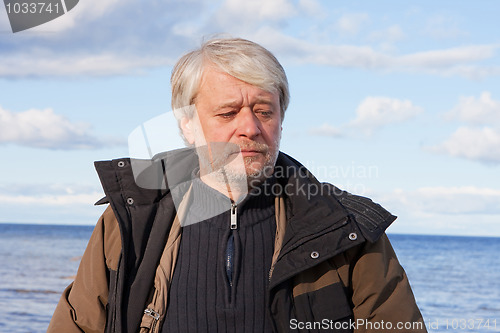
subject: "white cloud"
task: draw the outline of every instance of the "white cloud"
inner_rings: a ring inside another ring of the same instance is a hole
[[[268,47],[281,58],[293,60],[298,63],[302,63],[317,64],[338,67],[370,68],[385,68],[391,64],[391,57],[380,53],[367,46],[320,44],[309,43],[309,41],[284,34],[277,30],[270,27],[263,27],[250,35],[250,37]]]
[[[337,67],[359,68],[368,69],[422,73],[446,76],[459,75],[471,79],[478,79],[490,76],[500,75],[500,66],[483,66],[478,64],[480,61],[493,58],[500,45],[495,44],[477,45],[469,45],[444,49],[431,50],[399,55],[391,53],[386,53],[375,50],[372,46],[366,45],[316,44],[306,40],[287,35],[276,29],[265,26],[247,35],[277,53],[281,59],[289,59],[302,64],[316,64]]]
[[[317,41],[303,32],[312,30],[329,13],[315,0],[280,0],[272,1],[260,0],[254,1],[228,0],[214,4],[203,0],[152,2],[146,4],[131,0],[109,1],[83,0],[67,14],[40,27],[16,34],[2,36],[2,56],[0,60],[0,76],[10,78],[41,76],[110,75],[137,73],[148,68],[169,65],[183,53],[199,44],[201,37],[224,32],[254,40],[263,44],[279,56],[280,60],[329,66],[422,73],[437,75],[458,75],[474,79],[500,75],[500,66],[480,64],[482,60],[494,58],[499,45],[473,45],[403,54],[398,54],[387,44],[405,37],[398,24],[390,26],[384,31],[374,32],[370,38],[387,39],[379,41],[382,51],[376,50],[377,46],[352,44],[342,45]],[[371,18],[365,13],[344,13],[335,23],[337,32],[348,35],[358,34]],[[293,33],[289,21],[301,17],[301,31]]]
[[[341,130],[337,128],[326,123],[325,123],[320,126],[313,128],[312,127],[309,131],[310,134],[315,135],[333,137],[339,137],[342,135]]]
[[[107,1],[86,0],[80,2],[68,13],[44,25],[14,34],[3,34],[2,39],[2,56],[0,60],[0,77],[14,78],[23,77],[91,75],[115,75],[140,73],[143,69],[174,64],[172,59],[177,59],[181,53],[198,43],[202,35],[210,32],[199,33],[196,37],[180,35],[172,30],[179,22],[194,22],[207,20],[201,17],[206,5],[202,0],[143,3],[129,0],[119,1],[115,0]]]
[[[493,100],[490,92],[485,91],[480,94],[479,98],[473,97],[475,96],[460,97],[459,102],[451,111],[446,114],[446,117],[450,119],[457,119],[473,125],[500,124],[500,101]]]
[[[423,187],[413,190],[404,190],[398,189],[391,193],[383,197],[383,200],[398,202],[403,205],[408,209],[412,211],[431,214],[444,214],[448,215],[465,214],[500,215],[500,189],[487,188],[483,188],[475,186],[459,186],[451,187],[437,186],[435,187]]]
[[[372,43],[378,43],[378,49],[383,52],[388,53],[392,53],[398,50],[396,43],[406,38],[406,36],[402,29],[399,25],[395,24],[381,30],[375,30],[368,34],[367,40]]]
[[[459,127],[449,138],[442,143],[436,146],[428,148],[431,151],[439,153],[444,153],[449,155],[487,163],[500,163],[500,131],[494,129],[490,127],[475,128],[471,127]]]
[[[437,186],[433,187],[423,187],[412,190],[397,189],[389,193],[380,194],[376,195],[377,201],[381,202],[395,214],[399,216],[398,221],[390,228],[391,232],[408,232],[426,234],[448,234],[465,235],[500,236],[500,228],[498,224],[498,219],[500,215],[500,189],[488,188],[473,186],[462,186],[450,187]]]
[[[485,91],[477,98],[473,96],[460,97],[457,105],[443,116],[449,120],[459,120],[467,125],[461,126],[443,142],[437,145],[425,149],[434,152],[486,163],[496,164],[500,163],[500,102],[492,99],[490,92]]]
[[[126,1],[110,0],[105,1],[95,0],[87,0],[83,1],[79,1],[75,7],[65,14],[45,24],[36,27],[30,30],[30,32],[52,32],[50,33],[65,31],[73,28],[85,21],[91,21],[101,17],[105,14],[110,12],[122,3]],[[47,34],[43,36],[50,38],[51,34]]]
[[[63,116],[55,114],[52,109],[43,109],[45,110],[32,109],[17,113],[6,110],[0,107],[0,143],[11,143],[30,147],[54,149],[87,149],[98,148],[109,145],[88,133],[89,126],[85,124],[77,124],[71,122]],[[117,144],[116,140],[110,144]]]
[[[373,131],[388,124],[402,122],[412,118],[421,113],[423,109],[414,105],[410,100],[403,100],[385,97],[367,97],[361,102],[356,111],[356,118],[348,125],[360,128],[367,134],[372,134]]]
[[[0,75],[7,77],[28,77],[34,75],[35,72],[37,76],[74,76],[81,75],[96,76],[119,75],[125,73],[140,73],[145,69],[173,63],[173,60],[163,57],[122,57],[117,54],[108,53],[110,54],[86,55],[76,55],[69,57],[66,55],[54,55],[50,57],[31,55],[7,55],[0,60]]]
[[[304,12],[311,16],[318,17],[323,17],[325,14],[325,10],[317,0],[299,0],[298,8],[300,12]]]
[[[87,194],[72,194],[50,195],[41,195],[37,196],[21,195],[12,196],[10,195],[0,194],[0,202],[5,205],[5,204],[22,205],[45,205],[56,206],[79,205],[87,205],[90,207],[98,200],[104,195],[98,192],[94,192]]]
[[[392,43],[397,42],[405,38],[405,35],[402,29],[399,25],[393,25],[385,29],[371,32],[368,36],[368,39],[372,41],[378,41],[386,43]]]
[[[45,183],[39,184],[9,183],[7,184],[3,183],[0,186],[0,195],[6,196],[9,195],[16,197],[26,196],[30,197],[45,196],[59,196],[79,194],[91,194],[97,192],[98,188],[87,184],[83,185],[74,183],[70,184],[66,183]]]
[[[324,123],[320,126],[309,129],[309,134],[316,135],[334,137],[340,137],[344,135],[349,127],[353,127],[367,135],[371,135],[377,130],[387,125],[406,121],[414,117],[423,112],[422,108],[414,105],[410,100],[404,100],[386,97],[370,97],[365,98],[359,105],[356,110],[356,118],[348,123],[337,127],[332,126],[328,123]],[[350,133],[353,131],[347,131]]]
[[[492,65],[466,64],[459,64],[447,67],[426,68],[421,70],[428,74],[441,76],[446,77],[461,77],[476,81],[491,77],[495,77],[500,76],[500,66]]]
[[[261,28],[245,37],[249,38],[261,43],[278,55],[281,60],[290,59],[300,63],[307,63],[338,67],[360,68],[369,69],[413,72],[422,71],[432,74],[449,76],[458,75],[473,79],[477,79],[493,75],[500,75],[500,67],[482,67],[475,65],[466,65],[477,61],[492,57],[498,46],[488,45],[470,46],[450,49],[429,51],[400,56],[395,56],[379,52],[368,46],[312,44],[304,40],[282,34],[273,28]],[[64,53],[57,53],[35,50],[31,53],[6,53],[0,60],[0,77],[59,76],[91,75],[89,76],[117,75],[125,73],[139,73],[146,69],[173,64],[178,55],[174,52],[163,50],[144,55],[135,54],[140,47],[129,46],[133,54],[121,53],[117,50],[96,51],[91,54],[84,52],[74,54]],[[199,33],[196,29],[190,30],[182,25],[176,25],[170,28],[178,38],[191,39],[196,39]]]
[[[273,1],[263,0],[248,1],[238,0],[226,0],[209,21],[212,27],[221,28],[226,31],[234,31],[241,32],[250,31],[261,26],[264,21],[267,25],[281,22],[298,14],[297,7],[288,0],[277,0]]]
[[[495,200],[500,200],[500,189],[482,188],[474,186],[458,186],[450,187],[438,186],[436,187],[423,187],[418,189],[418,194],[426,194],[437,197],[442,196],[468,195],[473,196],[477,198],[482,196],[495,198]],[[496,207],[500,213],[500,205],[496,206]]]
[[[33,223],[66,224],[94,224],[101,211],[106,207],[104,205],[98,208],[94,206],[95,202],[104,196],[97,184],[95,186],[76,184],[64,184],[44,183],[36,184],[4,183],[0,185],[0,209],[3,213],[0,217],[0,221],[10,223],[14,222]]]
[[[401,66],[406,66],[410,68],[436,69],[445,68],[451,68],[456,65],[492,58],[499,45],[472,45],[447,49],[426,51],[406,55],[396,58]]]
[[[72,205],[77,205],[79,204],[91,206],[98,200],[104,196],[100,191],[87,185],[69,184],[32,184],[28,185],[24,184],[2,184],[0,187],[0,202],[3,204],[26,205],[49,205],[53,206]]]
[[[336,29],[340,34],[345,35],[354,35],[358,34],[364,24],[368,22],[370,18],[368,14],[364,13],[350,13],[346,14],[343,14],[338,20],[335,25]]]

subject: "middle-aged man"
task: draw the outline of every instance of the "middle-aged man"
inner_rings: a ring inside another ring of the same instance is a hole
[[[313,332],[322,331],[347,332],[426,332],[422,317],[416,305],[406,274],[400,265],[385,233],[395,217],[369,199],[349,194],[329,184],[321,183],[293,158],[279,151],[283,120],[289,101],[288,83],[284,70],[275,57],[260,45],[241,39],[210,39],[198,49],[183,56],[174,68],[172,76],[172,104],[186,148],[160,154],[149,161],[128,159],[97,162],[96,167],[106,195],[99,203],[109,203],[93,233],[74,282],[64,291],[50,324],[48,332]]]

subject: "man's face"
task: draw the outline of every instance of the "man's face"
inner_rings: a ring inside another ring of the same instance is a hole
[[[195,103],[198,116],[188,121],[190,129],[186,132],[183,127],[186,138],[190,144],[194,144],[199,147],[207,144],[208,150],[207,154],[200,154],[200,168],[203,173],[204,164],[222,163],[228,177],[237,180],[245,179],[245,183],[254,179],[263,179],[273,168],[278,154],[281,135],[281,124],[280,105],[278,92],[271,93],[237,79],[210,66],[205,69]],[[216,149],[212,148],[223,145],[225,149]]]

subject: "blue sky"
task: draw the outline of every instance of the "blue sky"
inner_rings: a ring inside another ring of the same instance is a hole
[[[291,89],[291,103],[285,118],[281,149],[311,168],[320,180],[331,182],[354,193],[371,197],[399,217],[388,232],[403,233],[500,236],[500,44],[497,2],[418,1],[412,3],[397,1],[360,1],[274,0],[178,1],[84,0],[65,15],[44,25],[15,34],[11,33],[4,6],[0,10],[0,222],[67,224],[94,224],[103,208],[91,205],[103,195],[92,161],[129,156],[128,137],[137,126],[170,111],[170,73],[176,58],[199,45],[203,39],[221,33],[251,39],[270,49],[281,61],[287,72]]]

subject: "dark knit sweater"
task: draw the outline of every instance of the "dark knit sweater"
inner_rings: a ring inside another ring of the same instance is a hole
[[[207,186],[198,179],[193,182],[192,202],[183,223],[181,243],[169,295],[169,302],[162,332],[271,332],[271,325],[267,308],[267,296],[268,277],[274,249],[274,241],[276,226],[275,217],[274,196],[263,193],[257,196],[250,195],[237,205],[237,229],[230,230],[231,212],[231,201],[219,192]]]

